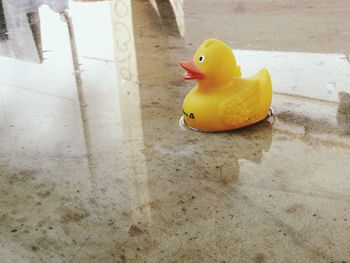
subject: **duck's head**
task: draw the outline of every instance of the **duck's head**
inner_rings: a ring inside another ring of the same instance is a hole
[[[223,85],[231,81],[235,71],[236,67],[236,61],[233,53],[230,47],[221,41],[216,39],[208,39],[202,43],[195,53],[193,60],[189,61],[184,61],[180,62],[181,67],[185,69],[186,71],[182,77],[186,80],[196,80],[200,86],[209,87],[214,87]]]

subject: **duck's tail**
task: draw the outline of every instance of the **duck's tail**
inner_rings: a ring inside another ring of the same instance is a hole
[[[239,65],[237,65],[234,71],[234,77],[241,77],[241,69]]]
[[[267,114],[270,108],[272,99],[272,83],[270,75],[268,71],[269,70],[263,69],[258,72],[257,77],[260,83],[261,92],[260,101],[261,108],[265,109]]]

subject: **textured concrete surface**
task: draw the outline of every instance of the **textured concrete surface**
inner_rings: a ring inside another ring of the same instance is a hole
[[[193,84],[181,80],[182,71],[177,65],[178,60],[191,57],[196,47],[206,36],[202,34],[191,46],[179,33],[174,17],[166,2],[130,1],[125,0],[99,3],[71,3],[69,13],[61,16],[44,7],[40,9],[42,46],[45,59],[41,65],[4,57],[0,59],[0,262],[329,262],[350,262],[350,160],[350,94],[340,91],[338,101],[326,101],[283,93],[283,86],[278,87],[280,92],[274,95],[273,105],[277,113],[275,117],[249,128],[225,133],[198,133],[179,125],[182,100]],[[195,13],[204,17],[210,11],[204,3]],[[233,33],[233,27],[227,27],[227,31]]]
[[[345,52],[350,53],[350,47],[344,43],[350,42],[350,34],[348,27],[350,20],[349,16],[350,6],[348,0],[337,0],[332,2],[325,0],[292,1],[286,0],[272,0],[268,1],[254,0],[219,0],[215,1],[205,0],[170,0],[174,9],[178,26],[187,44],[193,43],[203,36],[220,36],[223,40],[232,44],[235,48],[306,52]],[[158,0],[159,3],[167,1]]]

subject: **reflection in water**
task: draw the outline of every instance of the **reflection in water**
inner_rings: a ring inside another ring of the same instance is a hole
[[[68,8],[68,0],[60,0],[58,1],[48,0],[26,1],[14,0],[2,0],[0,7],[0,39],[4,41],[0,41],[0,55],[3,56],[13,57],[18,59],[32,61],[30,62],[42,63],[43,59],[42,50],[39,8],[42,4],[46,4],[50,6],[53,11],[60,12]]]
[[[340,92],[339,95],[339,104],[337,112],[337,118],[338,124],[340,128],[344,133],[349,134],[350,134],[350,94],[349,94],[345,92]]]
[[[2,28],[2,39],[6,41],[0,41],[0,56],[6,56],[38,63],[42,63],[40,31],[40,21],[38,13],[38,9],[32,8],[30,10],[24,5],[18,5],[10,0],[2,0],[2,10],[4,15],[0,17]]]
[[[241,129],[241,133],[244,139],[246,139],[245,143],[242,145],[246,150],[239,149],[241,150],[235,154],[238,159],[245,159],[253,162],[259,164],[263,161],[263,152],[268,152],[271,146],[272,142],[272,124],[269,120],[265,120],[251,127],[247,127],[246,129]]]
[[[72,19],[68,12],[69,11],[61,11],[60,15],[62,19],[67,25],[67,29],[68,33],[71,52],[72,62],[74,71],[73,73],[75,80],[79,104],[81,121],[83,131],[83,135],[88,163],[92,184],[94,186],[96,185],[94,181],[95,181],[96,170],[93,164],[92,156],[91,141],[89,127],[88,116],[86,108],[87,106],[82,79],[79,59],[75,36]]]
[[[277,116],[279,123],[282,124],[292,125],[296,127],[301,127],[302,131],[298,131],[298,137],[307,141],[313,138],[314,141],[326,145],[330,143],[341,146],[342,144],[339,140],[339,135],[333,138],[329,137],[324,138],[318,136],[314,137],[311,136],[326,134],[332,135],[333,134],[345,134],[349,133],[349,128],[350,96],[347,92],[339,92],[339,103],[337,104],[331,102],[321,110],[318,101],[310,100],[308,104],[304,103],[300,99],[289,103],[299,110],[291,111],[282,109],[283,105],[279,105],[281,109]],[[287,133],[296,133],[292,129]],[[341,136],[345,138],[348,136]]]
[[[261,163],[263,159],[263,153],[269,151],[272,143],[272,124],[268,121],[263,121],[253,126],[245,128],[229,133],[217,133],[207,136],[208,134],[200,135],[200,139],[198,139],[198,134],[191,136],[190,141],[194,139],[193,148],[193,152],[194,154],[191,159],[191,162],[187,163],[188,167],[184,167],[183,173],[190,171],[193,172],[192,166],[194,165],[199,172],[197,179],[212,182],[216,182],[230,187],[234,187],[233,183],[239,179],[240,173],[240,169],[239,160],[247,160],[257,164]],[[215,188],[215,184],[211,186]]]
[[[127,169],[124,174],[123,181],[128,183],[128,193],[132,214],[130,233],[135,233],[135,224],[143,230],[143,238],[130,240],[123,245],[128,260],[135,260],[133,241],[144,250],[148,250],[143,258],[150,258],[156,254],[158,258],[163,249],[176,232],[186,229],[190,233],[203,230],[202,235],[215,244],[219,238],[216,233],[217,225],[210,225],[210,219],[202,223],[203,218],[216,218],[215,206],[220,205],[224,193],[232,190],[239,179],[240,171],[239,159],[245,159],[257,164],[262,162],[264,151],[268,151],[272,143],[272,126],[270,122],[265,121],[251,127],[230,133],[208,134],[181,129],[178,125],[178,120],[181,115],[181,101],[186,92],[184,88],[187,84],[181,80],[175,82],[174,79],[181,79],[181,73],[174,62],[178,56],[191,51],[181,48],[167,49],[168,46],[181,46],[178,39],[172,38],[171,34],[164,33],[163,28],[168,26],[163,20],[159,21],[155,12],[142,2],[125,1],[114,1],[112,6],[113,26],[115,42],[116,69],[118,73],[123,128],[125,161]],[[210,208],[194,212],[190,222],[182,222],[183,214],[194,198],[210,203]],[[181,244],[176,242],[165,254],[169,256],[189,242],[183,239]],[[188,253],[183,251],[174,257],[178,260]],[[204,245],[198,245],[198,251],[205,251]],[[215,250],[214,252],[219,259],[220,255]],[[142,27],[142,33],[138,30]],[[157,34],[157,38],[151,37]],[[166,231],[173,228],[171,232]]]
[[[8,40],[8,34],[6,22],[4,12],[2,1],[0,1],[0,41]]]
[[[31,12],[27,13],[27,15],[29,23],[33,36],[33,37],[37,51],[39,57],[39,61],[42,62],[43,60],[43,54],[41,38],[41,34],[40,21],[39,12],[37,11],[35,12]]]
[[[112,21],[113,27],[116,68],[119,84],[120,109],[122,118],[125,147],[124,153],[129,183],[129,198],[132,208],[132,221],[136,224],[141,221],[151,223],[152,212],[148,205],[151,201],[150,194],[154,194],[149,185],[149,176],[150,164],[146,161],[145,148],[149,143],[154,143],[153,139],[155,138],[154,123],[158,122],[162,125],[169,125],[168,129],[173,126],[174,122],[168,123],[168,118],[164,116],[165,112],[161,105],[164,98],[168,98],[169,91],[167,87],[172,78],[172,73],[165,65],[169,65],[171,61],[168,50],[164,49],[168,44],[169,29],[176,30],[167,26],[161,27],[160,19],[155,19],[156,13],[142,2],[125,0],[112,2]],[[165,15],[161,18],[163,23],[174,23],[174,19],[171,15],[171,11],[165,9],[172,7],[164,2],[157,1],[156,5]],[[148,110],[153,107],[163,112],[160,116],[150,119]],[[162,34],[161,38],[154,39],[150,38],[151,34]],[[145,90],[140,87],[147,87],[160,89],[156,92],[152,90]],[[141,26],[145,28],[140,35],[137,29]],[[154,16],[151,20],[147,15]]]
[[[144,145],[142,130],[142,124],[140,108],[141,104],[140,100],[139,81],[137,62],[135,51],[135,41],[133,33],[133,23],[131,15],[132,3],[130,0],[125,0],[121,1],[112,1],[112,21],[113,27],[116,67],[118,79],[120,86],[119,92],[120,102],[120,107],[123,125],[123,130],[125,146],[124,153],[127,169],[126,173],[131,176],[127,183],[130,185],[128,193],[132,211],[132,220],[135,225],[138,222],[149,222],[151,217],[149,208],[139,209],[138,207],[145,203],[149,202],[148,183],[143,151]]]
[[[208,262],[272,261],[289,251],[302,256],[305,262],[328,260],[341,251],[339,259],[348,252],[348,233],[344,228],[343,218],[349,203],[349,183],[347,177],[348,143],[335,144],[347,140],[348,136],[339,136],[335,117],[336,103],[310,102],[305,99],[276,95],[279,114],[273,126],[268,120],[237,131],[221,133],[203,133],[180,129],[178,125],[183,99],[191,87],[181,79],[182,70],[175,63],[193,52],[184,46],[183,39],[176,37],[176,30],[168,32],[167,27],[174,22],[171,16],[159,17],[148,1],[115,0],[102,3],[72,4],[73,23],[65,12],[66,25],[51,13],[42,17],[41,26],[50,30],[50,18],[54,17],[62,31],[41,35],[43,43],[56,35],[58,41],[43,64],[39,65],[6,59],[1,69],[4,76],[12,80],[11,85],[4,82],[5,95],[2,110],[1,162],[5,159],[0,178],[0,193],[4,204],[0,242],[9,251],[27,252],[38,260],[38,255],[45,261],[89,262],[144,261]],[[338,111],[339,126],[347,122],[348,94],[340,94],[341,100]],[[171,14],[168,3],[157,1],[157,9],[166,14]],[[17,71],[24,66],[28,73],[25,79],[19,79]],[[110,51],[95,56],[95,51],[115,48],[115,61]],[[335,245],[329,248],[329,238],[336,234]],[[108,19],[102,21],[112,10],[112,22]],[[278,261],[291,261],[289,254]],[[10,63],[14,74],[5,70]],[[14,249],[8,249],[7,244],[15,243]],[[17,232],[7,231],[21,225]],[[84,94],[78,93],[84,82]],[[262,254],[273,248],[272,254]],[[18,170],[26,166],[34,169]],[[80,116],[84,124],[81,130]],[[73,56],[73,69],[70,50]],[[330,128],[330,134],[324,134]]]
[[[230,158],[227,164],[234,163],[233,168],[229,165],[222,165],[219,167],[220,169],[224,166],[228,172],[234,174],[234,178],[239,175],[239,170],[238,159],[245,159],[253,162],[259,165],[262,161],[263,155],[263,151],[267,152],[269,150],[272,143],[272,125],[273,119],[268,119],[255,124],[255,125],[233,131],[219,132],[202,132],[187,126],[183,119],[183,115],[179,121],[180,128],[184,131],[193,131],[210,135],[216,134],[218,137],[224,133],[232,134],[232,136],[238,136],[245,144],[241,146],[245,149],[243,150],[240,148],[233,148],[232,151],[234,157],[233,163]],[[209,144],[213,146],[213,149],[217,149],[218,147],[215,142],[210,141]],[[219,146],[225,148],[229,146],[225,145],[221,145]],[[220,170],[220,176],[222,176],[222,170]],[[225,158],[227,157],[224,153]],[[227,169],[228,167],[231,169]]]

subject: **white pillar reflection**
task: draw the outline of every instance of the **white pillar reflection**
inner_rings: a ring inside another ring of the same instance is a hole
[[[141,114],[137,62],[135,48],[135,41],[133,31],[133,20],[131,8],[131,0],[115,0],[111,2],[112,10],[112,19],[114,39],[115,57],[117,74],[119,83],[120,105],[122,118],[124,147],[123,151],[125,155],[127,174],[130,181],[130,201],[134,205],[132,218],[136,222],[141,221],[143,222],[151,220],[151,214],[150,207],[142,205],[149,202],[149,193],[147,177],[147,171],[144,153],[143,155],[144,143]]]

